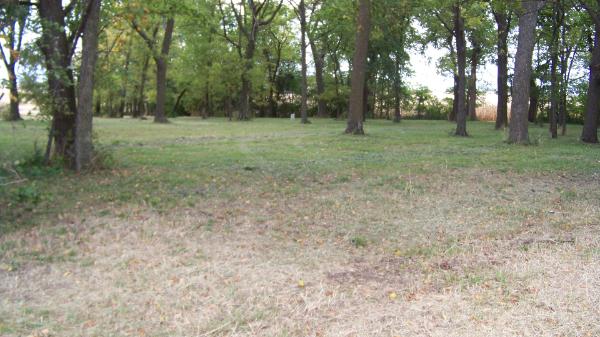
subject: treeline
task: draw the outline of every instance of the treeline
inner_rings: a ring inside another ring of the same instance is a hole
[[[410,115],[419,118],[446,118],[457,123],[456,135],[468,136],[466,120],[477,118],[476,108],[481,98],[481,81],[477,76],[478,69],[489,61],[498,64],[496,129],[508,127],[510,109],[510,141],[526,143],[528,122],[549,122],[551,137],[565,134],[567,122],[584,122],[583,142],[597,142],[600,71],[599,33],[600,21],[600,0],[506,1],[478,0],[358,0],[181,0],[129,0],[35,1],[2,0],[1,17],[2,56],[8,73],[11,103],[8,119],[19,119],[18,103],[21,97],[32,98],[52,120],[47,152],[76,161],[78,130],[91,135],[91,116],[136,117],[152,116],[156,122],[167,122],[170,116],[226,116],[233,120],[246,120],[256,117],[286,117],[296,113],[305,124],[313,117],[349,118],[348,132],[362,133],[362,122],[367,118],[385,118],[398,122]],[[447,51],[432,70],[454,77],[453,99],[440,103],[426,88],[411,88],[406,81],[411,72],[409,53],[425,50],[429,46]],[[80,142],[92,144],[86,134]]]

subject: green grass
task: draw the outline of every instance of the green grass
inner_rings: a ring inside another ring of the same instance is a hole
[[[176,206],[191,207],[210,197],[235,198],[242,188],[252,187],[263,193],[279,193],[292,196],[303,189],[324,185],[334,186],[362,178],[373,188],[388,186],[407,193],[419,193],[420,186],[406,180],[397,180],[398,176],[423,175],[448,170],[478,169],[529,174],[590,174],[600,172],[600,148],[579,143],[580,126],[570,126],[568,136],[553,140],[549,139],[547,130],[532,125],[529,136],[538,144],[530,146],[517,146],[504,143],[505,133],[494,131],[491,123],[469,122],[469,139],[451,136],[454,125],[443,121],[405,121],[398,125],[385,121],[367,121],[365,138],[343,135],[344,122],[329,120],[313,120],[313,124],[305,125],[287,120],[259,119],[249,122],[229,122],[223,119],[178,118],[166,125],[157,125],[148,121],[95,119],[96,145],[111,152],[116,161],[113,168],[82,175],[54,170],[30,170],[25,172],[28,182],[0,186],[0,233],[25,225],[35,225],[59,214],[87,210],[102,216],[109,210],[125,205],[142,205],[162,212]],[[28,121],[17,123],[0,122],[0,165],[25,161],[32,156],[35,148],[42,149],[47,137],[47,125],[41,122]],[[6,171],[0,171],[0,185],[14,178]],[[570,198],[574,192],[565,191],[565,197]]]

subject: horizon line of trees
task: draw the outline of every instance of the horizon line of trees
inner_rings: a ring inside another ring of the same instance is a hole
[[[182,0],[73,0],[65,3],[61,0],[30,1],[0,0],[0,19],[1,56],[9,78],[6,85],[10,90],[9,120],[20,120],[19,101],[31,97],[51,119],[46,158],[61,157],[77,170],[87,166],[93,151],[91,136],[93,116],[123,117],[143,117],[152,114],[156,123],[167,123],[170,116],[195,115],[205,117],[223,115],[231,119],[246,120],[256,117],[286,117],[295,112],[305,124],[312,117],[348,118],[347,133],[363,134],[365,118],[386,118],[399,123],[409,110],[419,118],[445,116],[456,123],[456,136],[468,136],[467,119],[475,120],[482,85],[476,74],[483,64],[493,61],[498,65],[496,129],[509,128],[509,142],[529,143],[528,126],[530,122],[548,121],[551,138],[566,134],[568,121],[583,121],[582,142],[596,143],[600,100],[600,0],[526,0],[511,2],[496,0],[327,0]],[[453,77],[452,100],[440,102],[423,88],[410,88],[404,79],[411,74],[409,51],[420,49],[423,54],[428,46],[447,51],[437,64],[437,72]],[[309,62],[315,73],[308,75]],[[509,55],[516,45],[515,56]]]

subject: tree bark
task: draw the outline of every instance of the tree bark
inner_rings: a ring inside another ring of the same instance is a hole
[[[600,13],[592,13],[590,10],[590,14],[594,17],[595,29],[595,36],[591,62],[590,67],[589,83],[586,106],[585,110],[584,123],[581,140],[586,143],[598,143],[598,120],[600,112],[600,84]],[[600,0],[599,0],[598,4],[600,7]]]
[[[529,97],[528,118],[528,122],[533,123],[537,122],[537,118],[540,102],[540,89],[537,85],[535,76],[532,75],[530,79],[530,92]]]
[[[325,66],[325,55],[322,51],[318,49],[314,40],[310,38],[309,34],[309,39],[315,65],[315,77],[317,93],[317,99],[318,109],[317,114],[320,118],[324,118],[328,117],[327,105],[325,101],[322,96],[324,95],[325,91],[324,70]]]
[[[394,63],[394,92],[394,120],[393,118],[394,123],[400,123],[402,118],[401,113],[401,89],[400,64],[400,59],[399,61],[400,56],[396,53]]]
[[[7,71],[9,79],[10,103],[10,110],[8,118],[9,121],[17,121],[22,119],[19,109],[19,94],[17,78],[14,64],[9,67],[7,67]]]
[[[551,89],[551,104],[549,112],[550,130],[551,137],[554,139],[558,138],[558,119],[560,99],[560,84],[558,74],[559,52],[559,38],[560,26],[562,26],[561,11],[561,5],[559,0],[555,0],[552,18],[553,23],[552,32],[552,39],[550,42],[550,58],[551,68],[550,73]]]
[[[50,98],[50,106],[52,117],[51,129],[54,140],[54,155],[65,158],[68,162],[72,164],[75,132],[76,101],[75,96],[74,79],[71,64],[69,40],[66,34],[64,13],[61,0],[49,0],[47,1],[40,1],[38,6],[39,14],[42,24],[42,33],[41,48],[44,55],[47,72]]]
[[[155,123],[167,123],[168,121],[165,110],[166,102],[167,78],[168,57],[174,28],[174,18],[168,18],[165,28],[160,54],[155,58],[157,78],[156,108],[154,120]]]
[[[86,0],[86,7],[90,7],[83,33],[81,65],[78,92],[78,108],[76,119],[75,154],[74,169],[78,172],[86,168],[91,164],[93,156],[92,126],[93,114],[94,73],[97,59],[98,41],[98,30],[101,4],[101,0]]]
[[[504,128],[508,125],[508,99],[509,95],[508,82],[508,38],[510,31],[510,26],[512,13],[493,13],[497,24],[497,64],[498,68],[497,81],[497,91],[498,95],[497,112],[495,127],[497,131]]]
[[[457,57],[458,80],[457,113],[456,117],[457,125],[455,135],[464,137],[468,136],[466,123],[467,117],[465,93],[466,85],[466,77],[465,73],[466,63],[466,47],[464,25],[464,19],[461,12],[460,4],[456,3],[454,6],[454,19],[456,43]]]
[[[477,71],[480,60],[481,48],[477,40],[473,39],[472,42],[472,50],[470,62],[471,67],[470,74],[468,90],[468,115],[471,120],[476,120],[477,118],[476,112],[477,104]]]
[[[120,93],[121,99],[119,109],[119,117],[123,117],[125,114],[125,110],[127,102],[127,91],[129,80],[129,70],[130,60],[132,48],[132,40],[130,40],[128,44],[128,49],[126,54],[124,70],[125,73],[125,77],[122,81],[121,91]]]
[[[301,93],[301,105],[300,109],[301,121],[302,124],[309,124],[310,122],[308,119],[308,108],[307,104],[308,98],[307,67],[306,44],[306,33],[307,29],[306,18],[306,9],[304,0],[300,0],[299,9],[298,8],[299,13],[301,29],[301,70],[302,74]]]
[[[364,113],[363,108],[364,92],[366,73],[368,46],[371,26],[370,7],[370,0],[359,0],[359,9],[357,25],[357,32],[355,46],[355,51],[352,66],[353,66],[351,84],[351,93],[349,101],[349,114],[347,124],[346,133],[360,135],[364,134],[363,123]]]
[[[146,55],[144,59],[141,75],[138,97],[133,116],[135,118],[143,116],[145,113],[145,86],[147,81],[149,62],[150,64],[150,56]]]
[[[513,98],[511,108],[511,119],[509,125],[509,136],[508,141],[512,143],[525,144],[529,144],[528,127],[528,104],[530,84],[532,59],[535,42],[535,34],[538,12],[546,1],[521,1],[522,7],[519,17],[519,28],[518,45],[515,60],[515,71],[513,83]]]

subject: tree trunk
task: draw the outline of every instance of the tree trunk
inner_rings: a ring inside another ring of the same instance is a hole
[[[533,123],[537,122],[537,117],[540,103],[539,102],[540,94],[540,90],[536,83],[536,79],[532,74],[530,81],[529,107],[528,108],[528,122]]]
[[[119,117],[123,117],[125,114],[125,110],[127,102],[126,103],[127,97],[127,89],[129,81],[129,70],[130,60],[132,48],[132,40],[130,40],[128,44],[128,49],[126,54],[124,70],[125,76],[123,80],[120,94],[121,98],[119,109]]]
[[[508,98],[509,94],[508,83],[508,38],[510,30],[511,14],[501,13],[495,13],[495,19],[497,23],[497,64],[498,68],[497,81],[497,88],[498,96],[496,121],[495,126],[496,130],[504,129],[508,123]]]
[[[522,1],[522,8],[519,17],[519,28],[518,45],[515,60],[515,67],[513,85],[513,98],[511,108],[511,119],[509,125],[509,137],[508,141],[512,143],[529,144],[528,127],[528,104],[530,84],[532,59],[535,42],[535,34],[538,12],[546,1]]]
[[[325,91],[324,71],[325,63],[325,54],[320,50],[316,48],[316,43],[309,38],[315,66],[315,77],[317,93],[317,98],[318,108],[317,117],[323,118],[328,117],[327,106],[326,102],[323,98]]]
[[[8,121],[17,121],[22,119],[19,109],[19,95],[17,78],[15,70],[15,65],[11,64],[7,69],[9,79],[10,101],[10,111],[8,117]]]
[[[590,67],[589,83],[585,113],[583,130],[581,140],[586,143],[598,143],[598,121],[600,109],[600,106],[598,102],[600,102],[600,13],[596,13],[595,28],[595,38]]]
[[[146,54],[144,61],[142,69],[140,84],[137,102],[133,116],[137,118],[143,116],[145,113],[145,85],[146,85],[148,69],[150,60],[150,56]]]
[[[97,59],[98,41],[98,30],[101,4],[101,0],[86,0],[86,7],[89,7],[88,16],[83,33],[81,65],[78,92],[78,110],[76,118],[75,157],[75,170],[80,171],[86,168],[91,164],[93,156],[92,126],[93,112],[94,73]]]
[[[308,119],[308,108],[307,104],[308,96],[307,70],[306,43],[306,11],[305,4],[304,0],[300,0],[299,8],[299,12],[301,29],[301,70],[302,74],[301,87],[301,105],[300,109],[301,121],[302,124],[309,124],[310,122]]]
[[[393,118],[394,123],[400,123],[402,118],[401,113],[401,96],[400,98],[401,90],[400,64],[399,55],[396,53],[394,63],[395,68],[394,75],[394,120]]]
[[[478,42],[473,38],[472,45],[472,52],[470,60],[471,66],[468,90],[468,115],[471,120],[476,120],[477,118],[476,112],[477,104],[477,71],[481,52],[481,48]]]
[[[240,105],[238,115],[238,120],[245,121],[250,120],[250,98],[252,87],[251,81],[248,77],[253,67],[253,61],[256,44],[256,41],[250,36],[244,57],[244,68],[242,72],[241,79],[242,84],[240,94]]]
[[[366,74],[367,56],[370,31],[371,27],[370,8],[370,0],[359,0],[359,12],[358,17],[354,59],[352,65],[353,66],[351,84],[351,93],[349,101],[349,114],[347,124],[346,133],[360,135],[364,134],[363,123],[364,112],[363,109],[364,90]]]
[[[453,122],[455,123],[458,112],[458,100],[459,90],[458,86],[459,78],[456,73],[455,73],[453,77],[453,104],[452,109],[449,116],[448,117],[448,121]]]
[[[169,18],[166,23],[162,46],[159,57],[155,57],[157,78],[156,99],[156,107],[154,121],[156,123],[166,123],[168,122],[165,109],[166,101],[167,79],[168,56],[174,28],[174,18]]]
[[[465,73],[466,63],[466,47],[464,27],[464,19],[462,16],[460,5],[458,3],[454,5],[454,20],[456,40],[457,60],[458,77],[457,116],[456,114],[457,126],[455,135],[464,137],[468,136],[466,123],[467,117],[465,93],[466,85],[466,77]]]
[[[165,60],[161,58],[155,60],[156,62],[156,79],[157,83],[156,102],[156,107],[154,119],[154,123],[167,123],[168,121],[165,111],[167,82],[167,66]]]
[[[560,9],[561,4],[559,0],[555,0],[553,8],[553,16],[552,39],[550,42],[550,56],[551,68],[550,72],[551,90],[551,104],[549,112],[550,130],[551,137],[554,139],[558,138],[558,119],[560,99],[560,84],[558,74],[559,50],[559,37],[560,27],[562,24]]]
[[[40,1],[38,5],[40,19],[42,23],[42,33],[41,48],[44,54],[47,71],[52,119],[51,129],[54,140],[54,155],[65,158],[71,165],[73,158],[73,148],[75,133],[76,104],[74,82],[69,50],[70,46],[65,31],[65,24],[64,11],[60,0]]]

